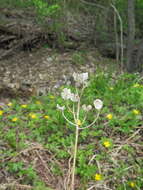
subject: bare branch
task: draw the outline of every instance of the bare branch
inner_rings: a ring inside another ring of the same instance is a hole
[[[86,0],[80,0],[82,3],[87,4],[93,6],[95,6],[102,9],[107,11],[109,9],[107,8],[102,5],[98,4],[94,2],[95,3],[84,1]]]

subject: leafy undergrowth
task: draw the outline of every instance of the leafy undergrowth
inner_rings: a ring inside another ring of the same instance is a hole
[[[103,190],[130,190],[132,189],[143,190],[143,119],[142,115],[143,103],[143,87],[141,80],[137,74],[124,74],[117,76],[113,74],[103,73],[99,73],[95,76],[92,76],[88,87],[83,95],[82,104],[91,104],[96,98],[100,98],[104,103],[99,119],[93,127],[81,131],[79,138],[76,171],[76,185],[75,189],[80,190],[102,189]],[[68,125],[56,107],[57,104],[64,105],[65,103],[60,96],[54,96],[50,94],[45,97],[34,97],[27,103],[22,103],[13,99],[8,105],[1,105],[0,116],[0,189],[17,190],[22,189],[45,190],[68,190],[67,183],[69,179],[69,169],[72,159],[75,134],[75,127]],[[87,125],[93,121],[96,111],[93,110],[88,113]],[[66,113],[68,117],[71,117],[69,113]]]

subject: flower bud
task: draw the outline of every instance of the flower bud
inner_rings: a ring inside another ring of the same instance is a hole
[[[90,105],[86,106],[85,103],[83,106],[82,104],[82,109],[87,112],[88,110],[89,112],[92,108],[92,106]]]

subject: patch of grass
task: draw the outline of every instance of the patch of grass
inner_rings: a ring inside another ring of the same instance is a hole
[[[103,190],[107,188],[119,190],[132,189],[143,190],[143,163],[142,154],[143,144],[142,140],[143,120],[142,112],[143,104],[143,85],[138,75],[134,74],[123,74],[119,76],[115,76],[111,73],[105,73],[101,72],[92,77],[88,87],[85,91],[81,104],[91,104],[95,98],[99,98],[103,100],[104,104],[101,114],[97,123],[92,128],[88,128],[80,132],[79,143],[79,147],[77,155],[77,168],[76,166],[77,186],[77,190],[84,190],[93,186],[98,189],[98,187]],[[64,105],[65,103],[60,96],[49,95],[40,98],[35,97],[28,102],[24,104],[14,100],[9,104],[1,107],[0,112],[0,170],[4,174],[2,184],[6,183],[7,173],[14,182],[20,179],[19,183],[23,185],[29,185],[35,190],[51,190],[56,188],[57,181],[61,181],[61,185],[65,182],[73,148],[75,136],[74,135],[74,128],[68,124],[57,110],[56,104]],[[94,118],[94,111],[89,111],[86,125],[92,122]],[[72,120],[70,112],[65,114]],[[82,118],[82,112],[80,116]]]
[[[25,0],[27,1],[23,0],[1,0],[0,5],[0,7],[5,8],[28,8],[34,5],[32,0]]]
[[[84,52],[75,52],[74,54],[73,52],[72,59],[73,64],[78,64],[76,65],[80,64],[79,65],[85,64],[87,60],[86,55],[86,53]]]

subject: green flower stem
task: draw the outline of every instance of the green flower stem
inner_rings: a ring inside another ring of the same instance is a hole
[[[74,126],[76,126],[76,124],[75,124],[69,120],[67,118],[64,113],[64,111],[62,111],[62,115],[66,121],[70,124]]]
[[[82,128],[81,126],[79,129],[79,130],[83,130],[84,129],[89,128],[93,125],[94,125],[97,120],[98,120],[100,114],[100,110],[97,115],[97,116],[92,123],[87,126]]]
[[[79,132],[79,128],[80,127],[76,126],[76,135],[75,140],[74,153],[73,163],[72,174],[71,188],[71,190],[74,190],[75,180],[75,175],[76,161],[77,154],[78,140]]]
[[[76,129],[75,136],[76,134],[75,139],[75,144],[74,149],[73,162],[72,173],[71,186],[71,190],[74,190],[75,182],[75,175],[76,161],[77,155],[78,143],[79,131],[79,127],[80,126],[76,125]],[[75,124],[79,119],[80,105],[80,99],[79,94],[77,89],[77,93],[79,98],[77,106],[77,112],[75,113],[74,111]],[[77,119],[76,117],[77,115]]]
[[[75,108],[74,103],[73,106],[73,113],[74,121],[76,124],[76,119]]]

